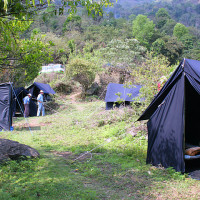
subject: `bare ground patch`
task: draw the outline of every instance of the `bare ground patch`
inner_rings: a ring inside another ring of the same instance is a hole
[[[49,122],[39,122],[39,119],[35,118],[35,119],[28,120],[23,122],[22,124],[22,122],[18,123],[14,123],[13,125],[15,128],[15,130],[23,131],[24,130],[29,130],[29,128],[32,130],[40,130],[42,126],[49,126],[53,123]]]

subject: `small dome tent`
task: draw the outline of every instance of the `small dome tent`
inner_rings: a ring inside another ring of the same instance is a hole
[[[8,131],[12,125],[12,88],[11,83],[4,83],[0,84],[0,131],[4,130]]]
[[[51,88],[49,84],[40,83],[36,82],[35,81],[32,85],[27,88],[27,92],[28,91],[32,94],[33,100],[35,97],[36,99],[39,94],[41,89],[42,90],[44,91],[44,95],[46,100],[49,100],[49,94],[55,94],[55,91]]]
[[[129,105],[131,101],[132,102],[134,101],[133,97],[134,98],[139,96],[139,92],[142,86],[138,85],[129,85],[127,86],[123,84],[109,83],[107,87],[107,90],[105,98],[106,106],[106,110],[109,110],[113,108],[114,104],[115,104],[117,108],[118,106],[119,108],[120,104],[116,102],[120,100],[124,101],[125,105]]]
[[[199,104],[200,100],[200,61],[187,59],[184,59],[180,64],[148,107],[138,120],[148,120],[147,126],[148,130],[148,138],[147,163],[157,166],[161,164],[164,167],[172,167],[178,171],[185,172],[185,159],[194,159],[196,156],[191,156],[185,155],[186,146],[200,146],[200,133],[199,118],[200,108]],[[198,154],[196,157],[199,158]]]

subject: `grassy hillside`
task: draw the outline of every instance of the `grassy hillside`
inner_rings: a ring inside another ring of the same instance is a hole
[[[147,145],[147,134],[143,125],[134,123],[135,119],[133,110],[125,108],[119,110],[105,111],[105,103],[101,101],[84,103],[77,102],[72,98],[68,97],[62,101],[58,101],[61,105],[59,112],[44,117],[34,118],[29,118],[29,124],[32,130],[32,133],[28,130],[27,125],[23,118],[15,119],[13,132],[2,132],[0,137],[18,141],[34,147],[40,152],[41,156],[39,159],[17,162],[13,161],[1,166],[0,188],[0,199],[18,200],[39,199],[43,200],[50,199],[75,199],[80,199],[84,200],[93,199],[125,199],[123,200],[133,199],[200,199],[200,183],[170,169],[156,168],[150,165],[145,164]]]

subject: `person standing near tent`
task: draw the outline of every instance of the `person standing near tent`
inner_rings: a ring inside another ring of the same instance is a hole
[[[28,117],[29,115],[29,108],[30,100],[32,95],[30,93],[25,97],[23,98],[24,108],[24,117]]]
[[[40,112],[42,111],[42,116],[46,115],[45,114],[45,110],[43,102],[44,104],[44,97],[43,99],[44,91],[42,90],[40,90],[40,93],[37,98],[38,103],[38,107],[37,116],[40,116]]]

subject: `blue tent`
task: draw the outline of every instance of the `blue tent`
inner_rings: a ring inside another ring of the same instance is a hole
[[[4,83],[0,84],[0,132],[3,129],[8,131],[12,125],[12,92],[11,83]]]
[[[45,97],[47,98],[49,94],[55,94],[55,91],[51,88],[49,84],[40,83],[36,82],[34,82],[34,83],[26,89],[32,94],[33,98],[37,98],[38,94],[39,96],[40,90],[43,90],[44,92]]]
[[[114,102],[118,108],[121,105],[116,102],[120,100],[119,99],[124,101],[126,105],[130,104],[130,102],[134,101],[133,97],[134,98],[139,96],[139,92],[142,86],[138,85],[132,85],[126,86],[122,84],[110,83],[109,83],[107,87],[107,90],[105,98],[106,106],[106,110],[109,110],[113,108]]]
[[[149,120],[147,124],[148,130],[148,141],[147,162],[156,166],[161,165],[164,167],[172,167],[178,171],[185,172],[185,159],[189,156],[185,156],[185,148],[188,144],[191,146],[200,146],[200,133],[199,118],[200,108],[199,104],[200,100],[200,61],[187,59],[183,59],[175,71],[145,111],[140,117],[139,120]]]

